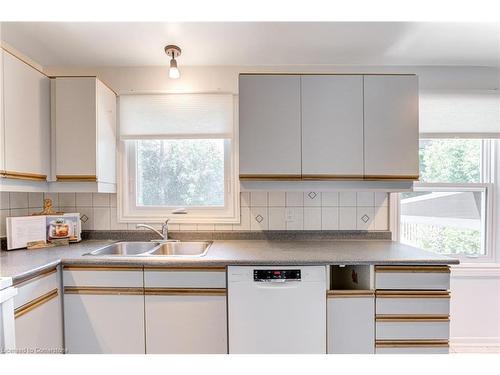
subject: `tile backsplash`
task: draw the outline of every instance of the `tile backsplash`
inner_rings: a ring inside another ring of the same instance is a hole
[[[170,224],[170,230],[203,231],[232,231],[295,230],[388,230],[389,208],[389,194],[384,192],[327,192],[309,191],[305,192],[255,191],[241,193],[241,222],[237,224]],[[5,217],[10,216],[21,216],[40,211],[44,198],[52,198],[54,208],[66,212],[80,212],[83,230],[128,230],[136,229],[135,224],[117,223],[117,201],[116,194],[93,193],[42,193],[0,192],[0,237],[5,235]]]

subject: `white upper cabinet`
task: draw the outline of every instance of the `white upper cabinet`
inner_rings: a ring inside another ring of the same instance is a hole
[[[4,156],[2,172],[6,177],[45,181],[50,172],[50,81],[48,77],[12,55],[2,50],[3,60],[3,114],[4,128],[3,139]]]
[[[72,188],[79,190],[79,186],[93,191],[114,192],[116,183],[115,173],[116,169],[116,95],[100,81],[94,77],[63,77],[54,79],[52,84],[53,127],[53,137],[54,147],[53,152],[54,174],[53,179],[64,184],[73,183]],[[82,185],[81,182],[93,182],[93,186]]]
[[[300,75],[239,75],[239,101],[240,177],[277,178],[301,178],[301,150]]]
[[[301,77],[302,109],[302,172],[303,178],[363,178],[363,75],[308,75]]]
[[[364,131],[365,177],[370,178],[390,178],[417,179],[419,174],[418,139],[418,78],[413,75],[366,75],[364,79]]]

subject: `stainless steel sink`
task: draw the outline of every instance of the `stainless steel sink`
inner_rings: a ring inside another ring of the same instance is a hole
[[[159,247],[147,253],[147,255],[158,256],[176,256],[197,257],[201,257],[207,254],[208,249],[212,242],[203,242],[171,242],[161,243]]]
[[[98,249],[84,255],[103,256],[132,256],[144,254],[149,252],[158,247],[159,243],[151,242],[118,242],[106,246],[102,248]]]

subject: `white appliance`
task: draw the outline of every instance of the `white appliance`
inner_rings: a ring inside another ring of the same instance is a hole
[[[229,266],[228,271],[228,309],[229,353],[250,354],[280,354],[291,353],[326,354],[326,266]]]
[[[0,277],[0,353],[14,353],[16,345],[15,344],[15,334],[14,311],[14,296],[17,295],[17,289],[12,286],[12,278],[8,277]]]

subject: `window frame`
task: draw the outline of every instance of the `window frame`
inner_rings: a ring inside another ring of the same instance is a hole
[[[494,170],[495,164],[493,160],[493,155],[495,155],[495,141],[488,139],[482,139],[481,151],[480,182],[464,183],[436,183],[414,182],[413,187],[413,191],[477,191],[484,192],[484,214],[485,218],[484,227],[484,236],[481,240],[484,244],[485,254],[476,256],[461,254],[442,254],[444,255],[459,259],[463,263],[488,263],[495,262],[495,236],[494,223],[495,219],[494,206],[495,199]],[[401,193],[391,194],[392,217],[396,219],[391,221],[390,226],[393,233],[393,240],[401,242]],[[451,134],[444,136],[437,136],[433,137],[428,135],[424,137],[421,133],[420,139],[450,139],[465,138]]]

